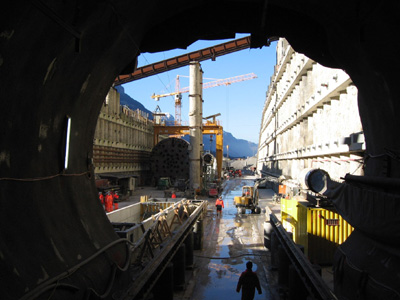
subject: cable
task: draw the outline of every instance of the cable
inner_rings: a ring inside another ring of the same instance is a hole
[[[167,74],[169,84],[167,85],[170,85],[171,81],[169,76],[169,72],[166,72]],[[164,60],[166,60],[165,55],[165,51],[163,52]],[[167,91],[170,92],[170,91],[167,87]]]
[[[117,21],[130,40],[131,40],[135,47],[139,52],[139,53],[144,59],[147,63],[148,64],[150,64],[145,56],[142,52],[135,40],[126,28],[122,21],[123,19],[119,13],[116,10],[113,4],[111,1],[107,1],[107,2],[111,8],[112,12],[114,13],[117,18]],[[168,89],[164,83],[161,79],[157,73],[156,75],[157,77],[165,88],[168,90]]]
[[[0,178],[0,181],[19,181],[30,182],[47,180],[52,179],[58,177],[70,177],[68,176],[75,177],[82,176],[91,173],[88,171],[85,172],[76,174],[69,174],[61,173],[53,175],[43,177],[31,178],[12,178],[10,177]]]
[[[109,295],[111,291],[114,284],[117,269],[114,264],[114,266],[112,272],[112,274],[109,283],[105,292],[101,295],[98,293],[92,288],[88,288],[88,291],[94,294],[97,298],[104,299]]]
[[[83,261],[60,274],[50,279],[38,286],[34,289],[19,299],[21,300],[30,299],[34,299],[51,288],[57,288],[59,285],[59,281],[66,278],[70,276],[74,273],[80,268],[88,263],[107,250],[117,244],[124,242],[127,247],[128,253],[125,266],[121,267],[114,263],[114,269],[117,268],[122,271],[126,271],[129,267],[130,264],[131,252],[128,247],[128,244],[134,246],[134,244],[125,238],[120,239],[116,240],[105,246],[89,257]],[[110,282],[114,282],[114,278],[111,279]],[[108,286],[106,290],[107,291],[111,288]],[[115,276],[115,271],[113,271],[113,276]],[[63,288],[63,285],[59,286]],[[73,286],[67,286],[70,288]]]
[[[248,254],[243,254],[235,256],[225,257],[214,257],[198,255],[193,255],[196,257],[202,258],[215,259],[231,259],[240,257],[245,256],[267,256],[267,254],[260,254],[250,253],[246,253]]]
[[[384,150],[385,150],[387,155],[392,158],[396,160],[400,161],[400,154],[399,156],[398,151],[392,150],[385,147]]]
[[[78,31],[72,26],[63,20],[60,16],[56,14],[56,12],[51,9],[48,5],[44,3],[40,0],[31,0],[31,3],[46,16],[50,18],[52,20],[57,24],[67,31],[77,39],[81,39],[81,33]]]
[[[48,286],[43,289],[43,292],[47,291],[52,289],[52,291],[48,299],[49,300],[52,298],[57,288],[61,288],[68,289],[75,291],[79,291],[79,288],[75,286],[68,284],[61,284],[58,282],[56,283]]]

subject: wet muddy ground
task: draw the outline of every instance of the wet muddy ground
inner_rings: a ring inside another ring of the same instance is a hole
[[[233,201],[235,196],[240,196],[244,185],[253,185],[254,177],[249,177],[232,179],[225,182],[222,194],[225,207],[222,213],[222,217],[217,217],[215,206],[215,199],[209,199],[207,214],[204,220],[204,238],[203,249],[194,251],[195,259],[194,268],[188,273],[185,291],[177,292],[174,299],[210,300],[215,299],[240,299],[242,295],[235,291],[240,274],[246,269],[246,261],[253,261],[253,269],[258,275],[262,289],[261,296],[256,292],[255,299],[279,299],[275,289],[276,283],[274,272],[269,270],[270,254],[263,244],[263,224],[265,220],[265,207],[271,200],[274,194],[272,190],[264,189],[260,190],[260,201],[259,205],[262,209],[261,214],[251,214],[251,210],[247,210],[245,215],[238,213]]]

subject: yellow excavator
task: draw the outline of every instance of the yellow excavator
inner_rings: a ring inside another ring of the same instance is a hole
[[[259,214],[261,213],[261,209],[258,205],[258,191],[252,186],[243,186],[242,189],[242,196],[235,196],[234,198],[234,202],[239,214],[245,214],[247,209],[250,209],[252,213]]]

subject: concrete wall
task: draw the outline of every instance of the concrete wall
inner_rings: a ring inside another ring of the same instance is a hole
[[[96,173],[111,173],[115,172],[122,173],[127,173],[140,175],[144,172],[146,173],[150,172],[150,154],[153,147],[153,122],[148,119],[146,114],[138,110],[134,111],[125,106],[121,106],[119,93],[113,88],[111,88],[102,106],[97,123],[94,140],[94,164]]]
[[[174,209],[180,207],[180,205],[184,205],[186,199],[182,199],[175,202],[154,202],[136,203],[111,212],[107,213],[107,216],[110,222],[115,223],[134,223],[137,225],[143,225],[141,226],[134,226],[133,230],[130,231],[128,239],[132,242],[136,242],[143,237],[143,228],[146,232],[154,224],[155,219],[162,213],[165,215],[167,223],[170,227],[172,227],[172,223],[174,219],[175,214]],[[175,228],[176,224],[174,224],[174,228],[171,228],[171,230]],[[143,216],[146,218],[142,220]],[[162,212],[159,212],[161,208]],[[147,213],[151,211],[151,214]]]
[[[267,94],[263,110],[258,151],[258,170],[266,174],[283,175],[296,179],[302,170],[306,168],[322,168],[329,172],[331,177],[338,179],[348,173],[362,175],[361,160],[365,149],[363,132],[358,111],[357,100],[357,89],[347,74],[343,70],[327,68],[319,64],[302,54],[296,53],[286,40],[280,39],[277,44],[277,64]]]

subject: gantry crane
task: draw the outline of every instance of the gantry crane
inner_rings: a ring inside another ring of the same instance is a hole
[[[154,94],[150,97],[158,102],[161,97],[175,96],[175,125],[181,125],[181,107],[182,93],[186,93],[189,92],[189,87],[180,88],[180,84],[179,79],[180,75],[177,75],[176,79],[175,92],[164,94],[156,95]],[[203,89],[215,87],[225,85],[229,85],[236,82],[239,82],[253,79],[258,77],[253,73],[248,73],[250,74],[240,75],[224,79],[220,79],[213,81],[203,83]]]

